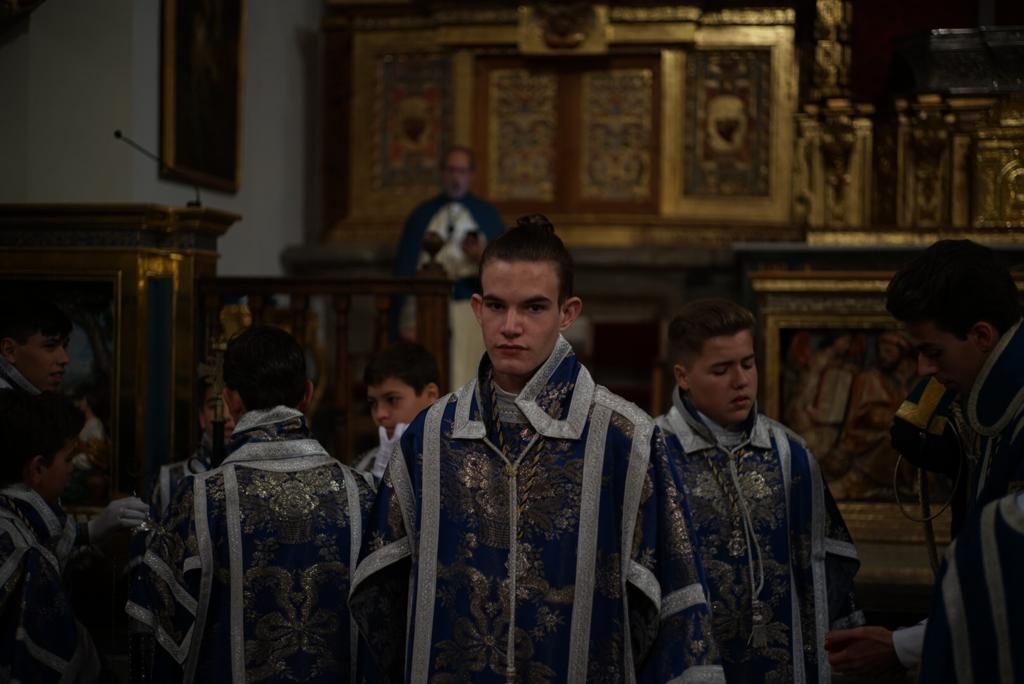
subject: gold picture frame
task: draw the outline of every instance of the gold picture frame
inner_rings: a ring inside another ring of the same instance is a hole
[[[920,585],[932,582],[925,542],[925,527],[918,521],[923,516],[916,493],[916,470],[898,458],[889,441],[889,427],[895,411],[917,379],[916,358],[898,323],[885,309],[885,292],[892,272],[754,271],[749,277],[757,298],[762,366],[760,403],[764,414],[781,421],[803,437],[818,461],[861,554],[862,566],[860,581]],[[932,478],[933,494],[930,513],[942,513],[932,522],[937,545],[949,544],[950,512],[942,509],[952,484]]]
[[[161,176],[225,192],[236,193],[240,183],[242,114],[243,30],[246,9],[245,0],[163,0],[162,69]]]

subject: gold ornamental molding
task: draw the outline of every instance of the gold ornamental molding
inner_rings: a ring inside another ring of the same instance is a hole
[[[702,12],[698,7],[675,6],[657,6],[655,7],[614,7],[609,10],[609,17],[613,22],[630,23],[656,23],[679,22],[691,22],[700,19]]]
[[[986,230],[952,229],[942,231],[930,230],[919,231],[915,230],[809,230],[806,236],[807,244],[815,246],[841,247],[860,246],[894,247],[911,246],[925,247],[939,240],[946,239],[968,239],[991,246],[1014,246],[1024,244],[1024,232],[1019,228],[1007,228],[1003,230]]]
[[[711,26],[736,25],[763,26],[784,25],[794,25],[796,21],[796,13],[794,9],[771,8],[769,9],[729,9],[702,14],[699,21],[702,25]]]
[[[718,249],[729,249],[736,242],[792,241],[803,239],[803,233],[798,227],[788,224],[733,222],[726,224],[696,222],[649,215],[571,215],[549,214],[558,234],[569,247],[607,248],[662,247],[694,247]],[[336,224],[323,238],[326,244],[379,246],[396,244],[401,231],[401,222],[365,219],[347,219]],[[515,216],[504,215],[506,224],[512,224]]]

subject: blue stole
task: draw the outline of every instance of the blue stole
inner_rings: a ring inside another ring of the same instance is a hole
[[[485,682],[668,681],[685,674],[697,681],[721,681],[704,588],[692,553],[689,512],[654,422],[635,406],[596,386],[562,337],[552,353],[515,400],[528,424],[503,425],[505,450],[496,431],[489,389],[490,365],[485,356],[477,379],[435,403],[409,426],[386,470],[369,523],[350,601],[353,613],[384,680],[420,682],[447,680]]]
[[[1024,488],[1024,332],[1019,321],[1002,336],[982,368],[966,401],[966,416],[969,427],[974,433],[974,443],[966,446],[977,458],[972,471],[970,496],[974,498],[973,507],[976,510],[1014,490]]]
[[[1018,506],[1015,493],[989,503],[971,518],[948,549],[933,595],[923,651],[920,681],[926,684],[945,682],[1024,682],[1024,581],[1024,514]]]
[[[59,506],[49,506],[35,491],[19,486],[9,486],[0,493],[0,605],[5,606],[0,618],[0,673],[9,679],[25,682],[75,681],[77,676],[98,676],[98,661],[89,634],[77,621],[71,603],[62,583],[62,573],[75,542],[76,527]]]
[[[677,389],[672,410],[657,421],[666,433],[668,448],[681,473],[694,521],[694,535],[711,595],[715,639],[719,647],[728,682],[768,681],[827,682],[831,676],[823,641],[829,629],[863,624],[864,617],[854,606],[852,581],[859,565],[856,549],[814,460],[798,437],[779,424],[753,411],[746,426],[746,438],[732,453],[720,445],[687,399]],[[748,535],[741,509],[746,506],[756,545],[748,546]],[[731,472],[730,461],[735,464],[736,479]],[[735,487],[738,481],[742,502]]]
[[[232,436],[229,455],[219,468],[187,476],[177,488],[167,513],[156,528],[133,583],[126,611],[155,635],[155,645],[153,681],[229,681],[234,680],[333,682],[355,678],[357,636],[346,609],[349,581],[361,542],[364,515],[372,502],[372,483],[328,455],[310,435],[303,415],[292,408],[281,407],[245,413]]]

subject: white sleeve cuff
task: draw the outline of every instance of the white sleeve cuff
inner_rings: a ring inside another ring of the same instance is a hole
[[[916,625],[895,630],[892,635],[893,646],[898,659],[903,667],[907,669],[914,668],[920,663],[927,620],[923,620]]]

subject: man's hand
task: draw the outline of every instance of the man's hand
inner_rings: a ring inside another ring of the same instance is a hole
[[[826,638],[825,647],[829,654],[829,663],[836,672],[864,676],[878,675],[901,665],[894,648],[891,631],[880,626],[864,626],[856,628],[830,631]]]
[[[464,237],[460,244],[461,249],[469,261],[473,263],[479,263],[482,256],[483,248],[482,242],[476,232],[471,232]]]

